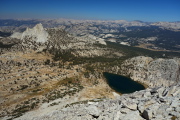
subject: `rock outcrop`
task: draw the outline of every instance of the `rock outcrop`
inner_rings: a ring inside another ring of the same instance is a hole
[[[121,66],[121,68],[120,73],[124,75],[128,76],[132,79],[146,84],[151,87],[162,86],[168,86],[179,83],[180,81],[180,60],[178,59],[153,59],[149,57],[139,56],[140,57],[136,57],[126,60]]]
[[[180,106],[179,100],[180,96],[180,88],[179,84],[174,86],[166,87],[155,87],[157,88],[148,89],[140,91],[130,94],[125,94],[116,98],[115,100],[111,100],[105,99],[101,101],[93,100],[95,101],[87,102],[81,102],[73,104],[68,105],[67,106],[60,109],[53,110],[49,113],[45,113],[39,117],[38,113],[37,116],[33,116],[32,118],[26,117],[29,116],[34,113],[33,112],[28,113],[21,117],[16,119],[17,120],[24,120],[22,119],[31,120],[50,120],[54,119],[59,120],[86,120],[84,119],[93,120],[95,119],[100,120],[153,120],[165,120],[180,119],[180,113],[179,115],[180,109],[179,110]]]
[[[115,51],[114,51],[111,49],[98,47],[97,44],[101,44],[106,45],[106,41],[105,43],[104,39],[98,38],[94,36],[90,35],[91,36],[82,36],[80,37],[74,36],[59,28],[52,28],[44,29],[42,25],[43,24],[37,24],[35,27],[31,28],[27,28],[22,34],[21,41],[22,39],[22,44],[21,46],[25,49],[30,49],[40,52],[44,50],[48,50],[51,54],[57,55],[57,53],[59,54],[63,54],[68,52],[68,54],[71,54],[75,56],[86,57],[105,56],[110,56],[114,55],[118,56],[122,56],[122,53]],[[18,37],[19,34],[14,34],[11,36]]]
[[[25,49],[31,49],[39,52],[43,50],[44,49],[46,49],[47,45],[48,41],[49,43],[48,39],[49,35],[43,27],[41,23],[39,24],[38,24],[32,28],[26,28],[26,29],[22,34],[21,38],[22,42],[21,46]]]
[[[39,25],[38,23],[35,27],[31,28],[33,29],[27,28],[26,31],[24,31],[21,38],[22,40],[25,39],[30,39],[36,42],[44,43],[47,42],[48,38],[48,34],[44,29],[41,23]]]

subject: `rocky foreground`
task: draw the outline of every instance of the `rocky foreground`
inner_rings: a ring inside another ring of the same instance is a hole
[[[140,91],[130,94],[125,94],[121,96],[120,96],[116,94],[115,93],[116,99],[112,100],[106,99],[97,99],[90,101],[84,101],[76,103],[66,105],[65,107],[61,108],[57,108],[48,113],[47,113],[42,110],[37,110],[33,112],[26,113],[25,115],[18,118],[15,120],[89,120],[93,119],[102,120],[145,120],[143,119],[150,120],[179,120],[180,118],[180,85],[175,85],[177,86],[163,87],[159,87]]]

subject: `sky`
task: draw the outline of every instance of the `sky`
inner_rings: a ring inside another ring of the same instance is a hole
[[[15,18],[18,19],[56,19],[60,18],[75,19],[81,19],[102,20],[125,20],[129,21],[138,20],[151,22],[164,21],[171,22],[176,21],[180,21],[180,0],[0,0],[0,18],[3,19]]]

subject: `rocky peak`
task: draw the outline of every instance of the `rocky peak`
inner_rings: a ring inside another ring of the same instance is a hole
[[[33,41],[43,43],[47,42],[48,38],[48,34],[44,29],[41,23],[39,25],[38,23],[35,27],[31,28],[27,28],[26,31],[23,32],[21,39],[24,40],[31,39]]]

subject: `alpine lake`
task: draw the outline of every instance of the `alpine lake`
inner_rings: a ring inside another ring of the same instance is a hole
[[[127,77],[119,75],[106,72],[103,73],[103,74],[106,79],[109,86],[114,90],[119,93],[123,94],[128,93],[132,93],[136,91],[144,90],[146,88],[143,85]]]

